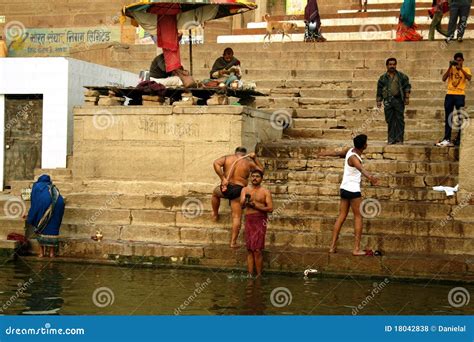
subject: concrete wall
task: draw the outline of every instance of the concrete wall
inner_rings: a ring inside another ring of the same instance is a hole
[[[236,146],[244,146],[253,152],[257,141],[271,141],[281,138],[282,131],[272,128],[269,114],[238,106],[194,106],[190,107],[174,106],[147,107],[137,106],[135,107],[83,107],[75,109],[73,162],[75,182],[79,183],[96,180],[104,181],[155,182],[166,184],[192,184],[196,186],[213,184],[219,181],[212,168],[213,161],[223,155],[232,153]]]
[[[68,77],[68,63],[66,59],[62,58],[38,58],[34,59],[26,58],[5,58],[0,60],[0,94],[4,95],[9,94],[43,94],[43,119],[42,134],[43,138],[42,149],[42,168],[66,167],[66,162],[68,129],[67,125]],[[0,140],[3,145],[4,135],[4,124],[1,128]],[[4,147],[0,145],[0,160],[4,159]],[[5,112],[4,110],[0,113],[0,117],[4,118]]]
[[[72,151],[73,137],[73,107],[84,104],[84,86],[120,86],[124,87],[131,86],[136,86],[139,82],[137,74],[126,72],[112,68],[68,58],[69,69],[68,86],[68,106],[67,110],[68,114],[68,145],[67,150],[69,155]]]
[[[72,107],[83,103],[83,85],[109,85],[113,83],[119,83],[128,86],[137,84],[137,75],[110,68],[89,63],[65,58],[2,58],[0,62],[0,117],[3,122],[5,113],[3,95],[10,94],[43,94],[43,121],[42,132],[43,138],[41,168],[53,168],[66,167],[66,157],[72,147],[73,131],[72,126],[73,120]],[[4,157],[4,123],[0,122],[0,159],[2,164]],[[3,183],[3,167],[1,167],[2,172],[0,182]]]

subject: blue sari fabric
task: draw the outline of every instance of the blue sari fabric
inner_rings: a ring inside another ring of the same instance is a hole
[[[415,19],[415,11],[416,7],[415,0],[404,0],[404,1],[401,7],[400,16],[401,21],[407,26],[409,27],[413,26]]]
[[[49,188],[52,184],[51,180],[49,175],[42,175],[33,186],[31,196],[31,205],[27,219],[27,223],[37,228],[41,219],[46,211],[52,203],[52,199],[50,195]],[[59,235],[59,231],[63,217],[65,204],[63,197],[59,195],[50,220],[43,231],[40,234],[44,235],[55,236]]]

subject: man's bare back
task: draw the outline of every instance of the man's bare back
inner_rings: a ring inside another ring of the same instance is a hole
[[[214,189],[212,197],[212,208],[213,212],[212,217],[213,221],[218,221],[219,215],[220,198],[224,198],[229,199],[231,207],[232,223],[232,234],[230,246],[237,247],[237,239],[241,224],[241,217],[242,211],[240,203],[240,198],[242,189],[247,186],[251,170],[258,170],[263,173],[263,166],[257,158],[255,153],[246,154],[246,149],[242,147],[238,147],[233,155],[224,156],[214,161],[213,166],[222,183]]]
[[[223,166],[225,176],[230,184],[234,184],[243,186],[247,186],[250,173],[251,170],[256,169],[260,169],[256,164],[254,160],[248,157],[238,160],[240,157],[234,155],[224,156],[224,168]],[[234,163],[235,162],[234,168],[231,176],[229,178],[229,173]]]

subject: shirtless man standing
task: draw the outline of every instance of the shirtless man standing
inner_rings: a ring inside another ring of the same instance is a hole
[[[246,209],[245,235],[246,239],[248,273],[252,277],[255,269],[257,277],[261,276],[263,265],[263,253],[265,242],[265,238],[268,219],[267,214],[273,212],[273,205],[271,193],[268,189],[262,187],[261,184],[263,177],[263,172],[259,170],[253,170],[251,173],[251,185],[244,188],[241,194],[240,201],[241,206]]]
[[[230,245],[233,248],[237,247],[237,240],[241,225],[241,219],[242,211],[240,203],[240,197],[242,189],[247,186],[250,173],[251,170],[259,170],[263,172],[264,167],[256,157],[256,153],[251,153],[246,156],[247,150],[243,147],[237,147],[234,155],[230,155],[224,156],[214,161],[214,169],[221,180],[221,185],[215,188],[212,197],[213,220],[218,221],[218,214],[221,198],[229,199],[231,207],[232,219],[232,235]]]

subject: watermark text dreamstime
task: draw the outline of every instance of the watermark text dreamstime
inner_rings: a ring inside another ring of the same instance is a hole
[[[18,288],[14,294],[5,302],[3,304],[0,308],[0,313],[2,313],[6,310],[20,297],[21,297],[29,286],[35,282],[32,278],[29,278],[29,280],[23,283],[18,283]]]
[[[210,278],[207,278],[205,282],[195,284],[196,287],[190,296],[178,307],[174,310],[174,315],[179,315],[204,291],[211,283],[212,282]]]
[[[81,328],[52,328],[50,323],[45,323],[44,327],[36,328],[17,328],[10,326],[5,329],[5,334],[8,335],[85,335],[85,329]]]
[[[360,311],[364,309],[386,286],[390,282],[388,278],[385,278],[382,282],[378,283],[373,283],[373,288],[369,294],[364,298],[361,303],[352,309],[352,315],[358,315]]]

